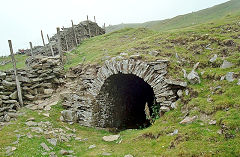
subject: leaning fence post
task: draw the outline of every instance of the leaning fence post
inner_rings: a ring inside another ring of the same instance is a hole
[[[43,46],[45,46],[45,43],[43,33],[41,29],[41,35],[43,43]]]
[[[96,21],[96,17],[94,15],[94,21],[96,24],[96,28],[95,33],[97,37],[98,34],[98,27]]]
[[[67,39],[67,35],[64,33],[64,37],[66,46],[66,51],[70,50],[69,49],[69,47]],[[62,28],[63,32],[64,32],[64,28],[65,30],[64,25]]]
[[[32,42],[29,42],[31,51],[31,56],[33,56],[33,51]]]
[[[20,105],[23,107],[23,103],[22,94],[21,88],[18,78],[17,70],[16,65],[16,61],[14,57],[13,51],[12,44],[11,40],[8,40],[10,51],[13,65],[16,82],[17,88],[18,97]]]
[[[71,20],[73,32],[75,44],[76,47],[78,44],[78,43],[76,35],[74,28],[73,20]]]
[[[50,47],[52,55],[54,58],[54,53],[53,49],[52,44],[50,41],[49,35],[47,33],[47,36]]]
[[[57,26],[57,32],[58,44],[58,48],[61,62],[63,65],[63,54],[61,44],[60,30],[59,26],[58,28]]]
[[[88,14],[87,16],[87,22],[89,34],[89,35],[91,39],[91,33],[89,23]]]

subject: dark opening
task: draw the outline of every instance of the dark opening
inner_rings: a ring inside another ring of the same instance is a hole
[[[153,90],[150,85],[141,78],[135,75],[131,74],[125,74],[119,73],[121,74],[116,74],[111,76],[105,81],[97,98],[98,108],[97,120],[98,126],[103,127],[116,128],[121,129],[140,128],[149,126],[150,124],[149,120],[146,117],[145,108],[146,102],[150,111],[154,101],[154,94]]]

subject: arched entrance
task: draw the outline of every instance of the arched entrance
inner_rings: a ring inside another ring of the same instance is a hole
[[[137,128],[145,127],[150,125],[150,121],[146,118],[151,112],[151,108],[154,102],[154,92],[151,86],[147,83],[141,78],[133,74],[128,74],[118,73],[120,74],[115,74],[106,79],[97,97],[96,97],[98,108],[98,112],[97,119],[99,120],[97,125],[100,127],[105,127],[122,129]],[[147,112],[146,109],[150,111],[150,113]]]

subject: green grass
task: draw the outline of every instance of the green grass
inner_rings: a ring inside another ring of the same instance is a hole
[[[148,128],[135,130],[127,130],[120,132],[122,143],[111,142],[109,143],[102,140],[103,136],[112,134],[109,132],[92,128],[82,127],[77,124],[71,125],[59,121],[60,113],[63,109],[60,104],[53,107],[50,113],[50,117],[45,117],[39,112],[26,109],[20,110],[26,114],[21,116],[9,126],[3,128],[0,132],[0,156],[5,156],[5,147],[14,145],[11,143],[16,141],[16,130],[25,135],[30,132],[25,124],[26,118],[35,117],[36,121],[50,121],[54,128],[61,128],[69,133],[66,128],[76,129],[76,135],[82,138],[88,138],[88,141],[76,141],[72,139],[68,142],[59,143],[53,150],[59,157],[59,150],[63,149],[74,150],[76,156],[100,156],[104,152],[108,152],[115,156],[123,156],[127,154],[131,154],[135,156],[185,156],[222,156],[231,157],[240,156],[240,86],[236,85],[240,77],[240,51],[239,26],[240,16],[235,15],[231,15],[213,22],[165,32],[158,32],[143,28],[127,28],[118,31],[95,37],[86,40],[72,52],[66,54],[66,62],[65,66],[66,70],[79,64],[103,64],[104,60],[107,56],[112,57],[119,56],[120,53],[127,53],[126,59],[133,54],[140,54],[144,60],[169,59],[170,63],[168,70],[168,77],[184,81],[188,81],[183,77],[182,68],[189,72],[198,61],[200,63],[197,70],[201,79],[201,83],[196,85],[188,85],[189,95],[184,94],[182,98],[177,102],[178,108],[167,113]],[[14,156],[40,156],[43,151],[39,143],[44,142],[50,146],[47,141],[48,135],[39,134],[41,135],[30,140],[25,136],[20,138],[20,142],[16,145],[17,149],[14,153]],[[197,120],[191,124],[183,125],[179,124],[187,113],[191,116],[198,116]],[[231,82],[219,79],[230,71],[235,73],[235,81]],[[224,59],[234,63],[233,67],[226,69],[221,69],[220,66]],[[236,44],[233,46],[223,45],[226,40],[231,40]],[[209,60],[215,54],[219,55],[215,63],[210,63]],[[159,56],[153,56],[148,53],[152,51],[159,51]],[[178,128],[179,134],[172,136],[168,135]],[[216,125],[209,125],[209,120],[216,120]],[[94,143],[97,147],[93,149],[87,148]],[[180,59],[175,58],[177,53]],[[206,49],[207,46],[212,49]],[[222,87],[217,89],[218,85]]]
[[[104,152],[112,153],[112,156],[123,156],[127,154],[131,154],[135,156],[209,156],[213,155],[220,156],[238,156],[240,152],[239,144],[240,144],[239,132],[231,132],[231,134],[235,135],[235,138],[226,140],[224,134],[220,135],[216,132],[221,128],[220,125],[212,126],[200,120],[188,125],[180,125],[181,118],[182,114],[179,108],[166,114],[160,119],[155,122],[151,127],[141,130],[127,130],[120,132],[122,143],[110,142],[103,142],[102,137],[106,135],[110,135],[110,133],[102,130],[98,130],[91,128],[82,127],[77,124],[71,125],[59,121],[60,111],[64,109],[59,105],[54,106],[50,113],[50,118],[44,116],[39,112],[26,109],[20,109],[25,114],[20,117],[10,125],[3,128],[0,132],[1,141],[0,150],[0,156],[5,156],[5,147],[10,146],[14,146],[18,148],[14,152],[14,156],[42,156],[41,154],[46,151],[39,145],[43,142],[46,143],[49,147],[53,147],[52,151],[59,155],[59,151],[62,149],[74,151],[76,156],[100,156]],[[34,117],[36,122],[44,121],[48,121],[52,123],[54,128],[61,128],[68,133],[74,133],[77,137],[88,138],[88,140],[80,142],[73,139],[68,142],[58,142],[57,146],[51,146],[46,139],[51,136],[47,135],[34,133],[25,125],[25,121],[30,117]],[[239,127],[239,121],[240,117],[239,113],[235,108],[226,113],[220,111],[216,113],[216,120],[223,119],[221,123],[222,123],[231,129],[235,129]],[[18,144],[11,144],[17,140],[16,134],[24,135],[20,140]],[[172,136],[167,135],[175,129],[179,129],[179,134]],[[33,135],[37,135],[40,137],[34,137],[30,139],[25,136],[29,132]],[[91,144],[96,144],[96,148],[88,149]],[[75,133],[67,130],[66,128],[76,129]],[[17,129],[20,132],[16,132]]]
[[[238,0],[231,0],[231,1],[209,8],[195,12],[183,15],[177,16],[173,18],[159,21],[152,21],[143,23],[135,24],[122,24],[110,26],[106,28],[107,32],[110,32],[118,30],[123,28],[130,27],[136,28],[137,27],[143,27],[148,28],[153,30],[162,31],[177,29],[196,25],[203,23],[210,22],[214,20],[218,20],[228,15],[236,14],[240,15],[240,1]]]
[[[15,55],[16,64],[17,68],[24,68],[25,66],[25,62],[28,56],[24,55]],[[6,70],[13,69],[13,65],[12,62],[11,62],[7,64],[2,66],[1,64],[0,67],[0,71],[4,71]],[[11,58],[10,56],[6,57],[0,57],[0,62],[3,61],[11,61]]]

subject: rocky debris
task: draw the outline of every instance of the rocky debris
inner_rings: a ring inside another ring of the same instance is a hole
[[[142,59],[142,56],[137,54],[133,55],[131,55],[130,58],[131,59],[139,60]]]
[[[20,83],[21,83],[23,99],[24,105],[32,104],[33,101],[45,99],[51,96],[56,89],[59,85],[63,84],[64,71],[61,65],[59,57],[49,57],[37,56],[35,57],[31,57],[31,62],[27,62],[29,67],[26,69],[18,69],[18,74]],[[4,71],[4,72],[0,71],[0,107],[4,107],[0,109],[0,121],[8,121],[13,118],[14,115],[10,112],[15,111],[19,108],[18,95],[16,89],[14,70]],[[11,116],[9,120],[9,112]],[[38,106],[34,108],[38,109]]]
[[[113,154],[106,152],[104,152],[100,155],[105,156],[111,156]]]
[[[188,78],[186,77],[188,76],[186,70],[184,69],[182,69],[184,77],[184,78]]]
[[[56,153],[54,152],[50,152],[49,155],[49,157],[57,157]]]
[[[225,60],[224,59],[223,63],[220,68],[224,69],[228,68],[232,68],[230,67],[234,66],[234,64]]]
[[[26,125],[30,127],[34,126],[38,126],[38,123],[37,122],[29,121],[25,123]]]
[[[201,83],[200,77],[199,77],[198,73],[193,70],[187,75],[187,77],[188,81],[192,84],[197,84]]]
[[[54,146],[58,145],[57,144],[57,139],[55,138],[50,138],[52,139],[48,139],[47,141]]]
[[[211,120],[209,123],[209,125],[216,125],[216,120]]]
[[[87,148],[90,149],[96,148],[96,145],[91,145]]]
[[[6,154],[7,156],[11,156],[13,153],[13,152],[18,148],[9,146],[5,148],[6,150]]]
[[[182,90],[178,90],[177,93],[177,95],[181,98],[183,95],[183,91]]]
[[[217,60],[217,54],[213,54],[215,55],[209,60],[212,64],[213,63]]]
[[[161,53],[155,50],[152,51],[151,50],[148,54],[156,57]]]
[[[228,72],[225,77],[228,82],[233,82],[234,80],[234,76],[233,78],[234,72]]]
[[[70,153],[66,150],[62,150],[64,149],[60,150],[59,154],[60,153],[62,155],[69,155]]]
[[[39,144],[41,145],[41,146],[44,150],[49,152],[50,150],[50,148],[44,143]]]
[[[109,136],[103,136],[103,138],[102,139],[107,142],[111,142],[115,141],[119,139],[120,135],[111,135]]]
[[[171,136],[178,134],[178,129],[176,129],[171,133],[168,135]]]
[[[44,115],[46,117],[50,117],[50,113],[44,113],[41,115]]]
[[[238,79],[238,81],[237,85],[240,85],[240,79]]]
[[[125,155],[123,156],[125,157],[133,157],[133,155],[129,154]]]
[[[33,136],[31,133],[27,133],[27,137],[30,139],[34,137]]]
[[[194,117],[187,117],[183,119],[180,123],[181,124],[189,124],[193,122],[193,121],[197,119],[197,116],[192,116]]]
[[[33,117],[29,118],[26,120],[26,122],[31,121],[35,121],[35,118]]]

